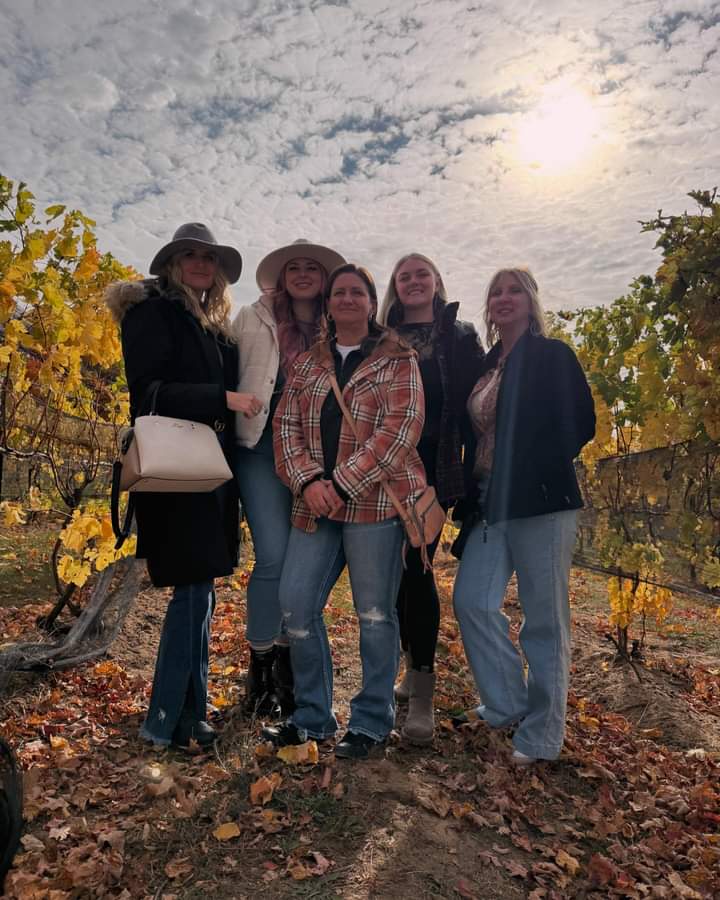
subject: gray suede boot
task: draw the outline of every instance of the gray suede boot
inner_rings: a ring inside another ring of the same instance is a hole
[[[433,698],[436,674],[412,670],[411,677],[411,690],[407,717],[401,732],[402,737],[411,743],[423,745],[432,743],[434,734],[434,713]]]
[[[412,660],[409,651],[404,651],[403,655],[405,662],[405,670],[404,675],[400,683],[395,686],[394,691],[394,695],[396,703],[401,704],[408,704],[411,691],[412,669]]]

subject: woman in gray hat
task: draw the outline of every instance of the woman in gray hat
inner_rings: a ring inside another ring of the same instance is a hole
[[[237,393],[237,350],[230,334],[228,284],[238,280],[243,262],[236,249],[218,244],[207,226],[192,222],[178,228],[172,240],[158,251],[150,266],[151,279],[111,285],[105,299],[120,327],[132,418],[147,413],[154,393],[157,414],[205,423],[216,429],[229,464],[233,466],[235,412],[252,415],[260,409],[255,398]],[[211,745],[216,733],[206,721],[208,657],[210,622],[215,603],[214,578],[231,574],[238,560],[238,495],[234,480],[209,493],[136,493],[135,506],[138,532],[137,557],[147,560],[148,571],[155,587],[173,586],[160,640],[150,704],[140,735],[157,744],[187,747],[192,739],[201,745]]]
[[[239,391],[251,397],[260,407],[260,413],[252,418],[237,417],[236,430],[238,447],[236,472],[243,507],[253,539],[255,564],[248,586],[246,633],[251,655],[247,678],[245,709],[249,715],[269,715],[280,710],[285,716],[293,712],[293,678],[287,641],[281,634],[281,617],[278,588],[290,530],[291,494],[276,474],[273,452],[272,420],[288,376],[298,356],[310,347],[318,336],[322,307],[322,299],[329,272],[346,262],[341,255],[327,247],[301,239],[273,251],[262,259],[257,269],[256,279],[262,294],[254,304],[242,307],[232,325],[239,352]]]

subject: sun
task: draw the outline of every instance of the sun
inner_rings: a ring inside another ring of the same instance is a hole
[[[516,134],[517,154],[520,162],[539,170],[553,174],[565,171],[578,165],[588,157],[598,139],[600,117],[591,97],[580,90],[564,88],[546,91],[541,101],[524,119],[518,127]]]

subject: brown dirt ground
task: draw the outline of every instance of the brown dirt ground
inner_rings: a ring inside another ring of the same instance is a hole
[[[600,790],[575,740],[558,762],[545,766],[539,775],[515,771],[506,763],[511,747],[507,734],[467,729],[460,736],[449,725],[450,714],[477,702],[448,597],[456,563],[445,557],[436,566],[444,604],[439,650],[438,733],[432,748],[407,748],[395,733],[383,757],[363,763],[336,762],[330,748],[321,747],[318,765],[281,770],[282,781],[263,812],[249,802],[249,786],[273,767],[257,756],[259,723],[244,721],[238,710],[246,653],[242,640],[243,596],[226,585],[219,589],[221,619],[215,639],[211,697],[219,707],[223,733],[213,758],[143,748],[135,737],[150,679],[168,593],[144,585],[108,658],[124,670],[113,682],[134,699],[86,743],[82,766],[61,758],[51,797],[76,790],[87,762],[88,774],[118,784],[117,791],[82,807],[86,829],[124,828],[122,874],[93,889],[68,887],[69,875],[57,882],[55,892],[10,894],[56,900],[66,897],[243,898],[415,898],[460,897],[483,898],[611,896],[603,890],[576,889],[561,879],[547,890],[528,877],[528,870],[541,871],[549,855],[508,823],[502,798],[540,803],[527,835],[564,834],[567,848],[574,831],[556,827],[557,806],[543,811],[542,795],[549,784],[569,805],[594,802]],[[717,703],[718,679],[697,685],[697,664],[720,676],[715,610],[691,600],[680,608],[700,611],[680,619],[684,630],[648,632],[646,660],[635,668],[613,663],[614,649],[605,637],[603,579],[586,573],[573,572],[574,647],[571,698],[574,720],[586,701],[599,717],[614,713],[629,736],[664,752],[703,751],[720,760],[720,720]],[[327,615],[336,668],[336,700],[341,726],[346,721],[349,699],[358,684],[357,631],[345,577],[334,593]],[[14,688],[3,709],[10,719],[22,702],[24,716],[48,717],[48,685],[36,678]],[[28,824],[28,833],[41,840],[56,869],[68,846],[46,838],[55,821],[45,808]],[[174,781],[174,793],[151,797],[139,771],[148,764],[159,765]],[[17,862],[20,872],[43,872],[39,845],[31,842]],[[226,821],[239,823],[240,837],[223,843],[212,837],[213,830]],[[18,745],[26,766],[32,768],[36,746],[26,738]],[[507,609],[517,626],[519,610],[512,584],[508,590]],[[65,691],[61,675],[50,691]],[[74,734],[59,727],[41,734]],[[594,848],[583,844],[584,860]]]

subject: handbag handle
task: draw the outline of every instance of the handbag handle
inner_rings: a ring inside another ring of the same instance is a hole
[[[157,415],[156,408],[158,391],[162,384],[161,379],[151,382],[148,388],[144,400],[143,405],[144,407],[149,396],[150,408],[149,415]]]
[[[342,396],[335,374],[330,371],[329,379],[338,404],[358,444],[360,441],[357,426]],[[396,494],[385,478],[381,478],[380,484],[386,492],[402,521],[405,522],[408,518],[407,510],[403,506]]]
[[[119,459],[113,463],[112,474],[111,497],[111,519],[113,531],[117,539],[114,550],[119,551],[130,533],[135,510],[135,499],[132,491],[128,495],[128,500],[123,525],[120,525],[119,505],[120,501],[120,482],[122,471],[122,463]]]

